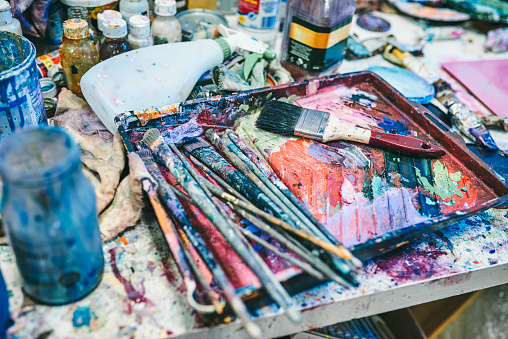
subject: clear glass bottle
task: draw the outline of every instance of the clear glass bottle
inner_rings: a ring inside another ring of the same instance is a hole
[[[131,45],[133,49],[137,49],[145,47],[153,46],[153,37],[150,31],[150,19],[146,16],[141,15],[137,15],[130,18],[130,32],[128,36],[128,40]]]
[[[0,143],[0,174],[4,183],[1,213],[3,222],[21,274],[23,290],[36,301],[48,304],[63,304],[75,301],[85,296],[97,286],[102,276],[104,262],[93,186],[81,171],[80,148],[67,133],[58,128],[45,127],[41,128],[20,130]]]
[[[152,24],[151,30],[155,45],[178,42],[180,42],[182,37],[182,32],[180,22],[175,18],[176,10],[176,2],[173,0],[157,0],[155,3],[155,18]]]
[[[137,15],[148,15],[149,7],[148,0],[121,0],[119,5],[119,9],[123,17],[128,25],[130,17]]]
[[[99,49],[99,43],[100,43],[98,34],[97,32],[91,23],[88,10],[84,7],[78,6],[72,6],[74,7],[69,7],[67,13],[69,19],[82,19],[86,21],[87,21],[88,25],[89,33],[89,37],[92,42],[96,47],[98,51]]]
[[[295,79],[301,80],[334,73],[343,59],[347,41],[355,8],[355,0],[292,0],[287,2],[287,8],[282,47],[281,61],[283,66],[289,70]]]
[[[87,21],[80,19],[70,19],[65,21],[63,25],[64,35],[63,42],[59,49],[60,58],[64,76],[68,89],[78,96],[83,97],[81,90],[80,83],[81,77],[92,67],[99,62],[98,52],[94,44],[90,41]]]
[[[116,18],[117,19],[110,19],[103,22],[103,33],[105,37],[104,43],[101,46],[99,53],[99,60],[102,61],[108,59],[112,57],[132,50],[132,47],[127,39],[127,26],[125,20]]]
[[[10,5],[6,0],[0,0],[0,31],[6,31],[20,35],[22,35],[22,32],[20,22],[16,19],[12,17]]]

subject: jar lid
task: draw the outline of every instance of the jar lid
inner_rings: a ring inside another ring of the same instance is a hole
[[[143,39],[148,37],[150,34],[150,20],[147,16],[141,15],[135,15],[129,18],[130,35],[134,36],[134,37]]]
[[[57,95],[57,87],[55,82],[50,78],[42,78],[41,77],[40,82],[42,97],[45,98],[49,98],[56,97]]]
[[[63,24],[63,28],[65,37],[71,39],[80,39],[85,38],[89,36],[88,24],[86,20],[80,19],[68,19],[70,20],[66,20]]]
[[[10,5],[7,1],[0,1],[0,25],[6,25],[12,22],[13,20]]]
[[[103,22],[106,20],[116,18],[122,18],[122,14],[118,11],[114,10],[105,10],[97,14],[97,19],[98,29],[101,31],[103,31]]]
[[[150,20],[147,16],[143,15],[135,15],[129,18],[129,24],[131,28],[134,27],[145,27],[150,25]]]
[[[176,14],[177,7],[176,6],[176,1],[174,0],[156,0],[155,3],[155,12],[157,15],[164,16],[171,16]]]
[[[118,38],[125,37],[127,34],[127,27],[126,22],[124,19],[118,18],[112,18],[114,19],[109,19],[104,21],[103,24],[103,33],[105,37],[110,38]]]

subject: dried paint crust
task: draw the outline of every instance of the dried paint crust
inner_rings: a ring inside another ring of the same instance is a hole
[[[423,234],[427,234],[501,202],[498,198],[508,193],[506,186],[477,159],[425,117],[426,111],[422,108],[415,109],[410,103],[377,76],[368,71],[348,75],[278,86],[267,89],[248,91],[214,100],[199,99],[180,104],[176,112],[141,122],[134,114],[128,113],[117,116],[116,122],[128,150],[133,151],[146,128],[155,127],[163,129],[179,125],[194,117],[204,126],[215,126],[219,133],[233,126],[238,135],[272,166],[275,172],[298,198],[306,203],[313,214],[321,220],[338,239],[350,247],[358,257],[366,259],[398,247]],[[387,132],[412,136],[438,145],[447,150],[447,155],[437,160],[404,156],[372,147],[344,142],[319,143],[293,137],[288,138],[258,130],[254,126],[255,116],[266,101],[275,99],[295,101],[303,107],[328,111],[360,126]],[[161,107],[159,111],[164,112],[168,107]]]

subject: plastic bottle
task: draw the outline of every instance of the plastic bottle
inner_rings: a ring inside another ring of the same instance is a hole
[[[256,1],[244,0],[238,0],[238,25],[239,23],[238,29],[255,38],[268,44],[274,49],[278,28],[277,22],[279,6],[279,0],[260,0]]]
[[[116,55],[124,53],[132,50],[132,47],[127,39],[127,26],[125,20],[116,18],[114,19],[110,19],[103,22],[103,33],[105,37],[104,43],[101,46],[99,53],[99,60],[103,61],[112,57]]]
[[[68,89],[77,95],[83,97],[81,90],[80,83],[81,77],[92,67],[99,62],[98,52],[94,44],[90,41],[87,21],[80,19],[70,19],[63,22],[64,41],[59,50],[64,76]]]
[[[122,56],[117,56],[100,63],[91,69],[83,78],[81,83],[86,100],[106,127],[113,132],[117,129],[113,119],[119,114],[131,110],[140,110],[182,102],[187,98],[198,80],[206,71],[228,59],[232,53],[246,51],[262,54],[268,52],[266,44],[251,38],[251,37],[223,26],[219,26],[219,31],[224,38],[213,40],[207,39],[178,43],[153,46],[129,52],[129,58]]]
[[[67,14],[69,19],[77,18],[78,19],[82,19],[86,21],[87,21],[88,25],[89,33],[89,37],[96,47],[98,51],[99,49],[99,43],[100,43],[98,34],[97,32],[91,23],[89,16],[88,10],[84,7],[78,6],[68,7]]]
[[[80,148],[65,131],[55,128],[47,127],[43,128],[22,129],[3,141],[0,146],[0,172],[4,186],[1,211],[3,225],[6,230],[21,276],[23,290],[34,300],[55,305],[73,302],[85,296],[97,286],[102,276],[104,261],[93,186],[81,171]]]
[[[7,1],[0,1],[0,31],[5,31],[17,34],[22,36],[22,32],[20,22],[16,19],[12,17],[10,5]]]
[[[151,32],[152,33],[155,45],[165,44],[169,43],[180,42],[182,37],[182,32],[180,22],[175,18],[176,10],[176,2],[173,0],[156,0],[155,5],[155,18],[152,23]]]
[[[130,32],[128,36],[128,40],[134,50],[135,49],[152,46],[153,44],[153,37],[150,30],[150,19],[146,16],[141,15],[137,15],[130,18]]]
[[[135,15],[148,15],[149,5],[148,0],[121,0],[119,5],[119,9],[122,15],[124,20],[128,23],[130,18]]]
[[[103,22],[109,19],[119,18],[122,19],[122,15],[119,11],[113,10],[105,10],[97,14],[97,28],[98,26],[100,44],[102,44],[103,43],[105,38],[103,32]]]
[[[355,11],[355,0],[290,0],[287,5],[287,15],[284,30],[281,60],[284,67],[290,71],[293,77],[300,80],[334,73],[343,59],[351,25],[352,17]]]

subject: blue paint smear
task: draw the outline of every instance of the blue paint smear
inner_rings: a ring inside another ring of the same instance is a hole
[[[75,327],[90,326],[91,316],[89,307],[78,307],[74,312],[72,322],[73,322],[73,326]]]
[[[408,129],[406,125],[402,122],[398,120],[393,120],[387,117],[383,117],[383,122],[378,123],[378,126],[382,128],[385,132],[393,134],[396,134],[409,136],[410,134]]]

